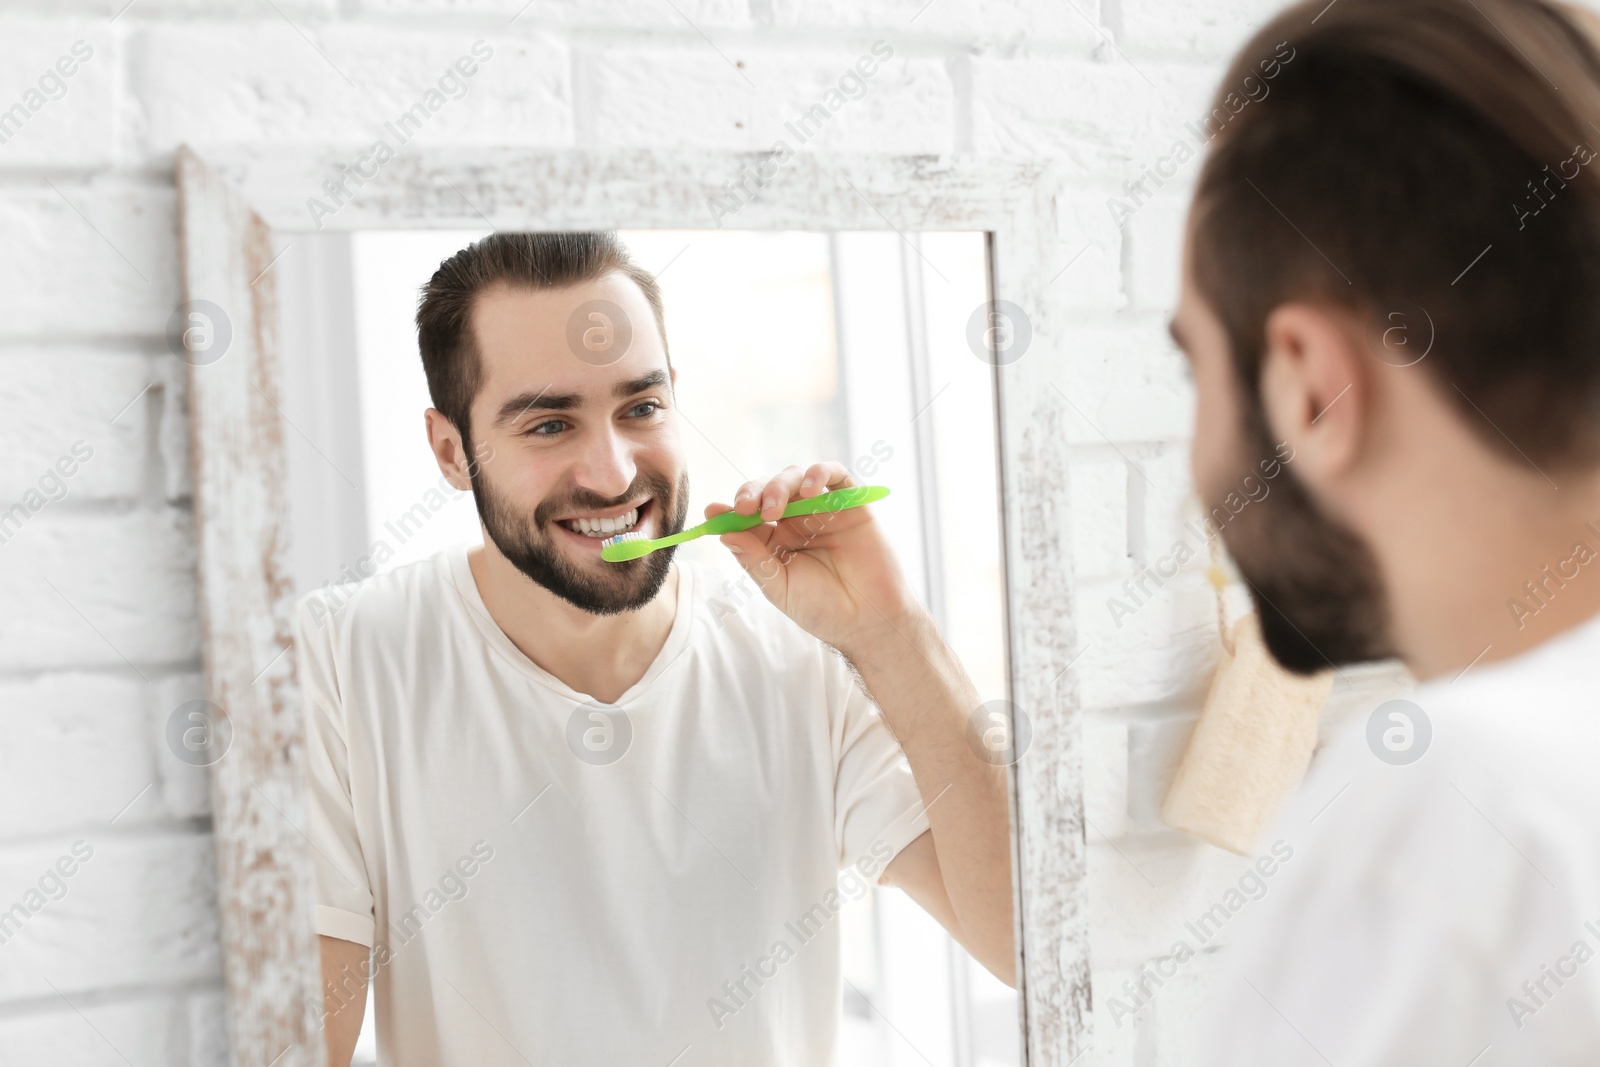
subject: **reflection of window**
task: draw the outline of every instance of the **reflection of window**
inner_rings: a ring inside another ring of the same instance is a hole
[[[998,512],[991,370],[967,348],[967,320],[986,298],[985,253],[981,234],[632,231],[622,234],[639,265],[659,275],[691,484],[689,524],[714,500],[729,501],[741,482],[823,458],[843,461],[859,484],[888,484],[894,494],[875,507],[901,562],[986,700],[1004,696]],[[442,489],[421,421],[428,400],[415,341],[416,294],[442,260],[482,234],[436,231],[359,233],[348,239],[294,235],[281,267],[286,334],[285,413],[298,431],[288,442],[297,584],[302,590],[391,568],[480,535],[470,495]],[[877,888],[841,912],[844,975],[839,1064],[989,1067],[1020,1062],[1016,996],[975,963],[903,893]],[[732,569],[718,541],[706,537],[679,551]],[[355,1062],[373,1060],[370,1017]]]
[[[678,374],[677,399],[691,488],[688,524],[698,523],[711,500],[729,502],[741,482],[768,476],[790,464],[840,457],[845,453],[844,398],[840,389],[828,236],[815,233],[628,231],[621,234],[639,265],[656,273],[663,292],[670,356]],[[712,538],[687,543],[680,551],[690,558],[729,564],[727,552]]]
[[[986,261],[982,234],[837,234],[832,240],[841,360],[852,455],[892,453],[872,480],[895,488],[883,515],[910,576],[985,700],[1005,696],[996,452],[991,367],[968,348],[967,321],[986,299]],[[841,1064],[936,1065],[940,1067],[994,1067],[1021,1062],[1016,994],[968,957],[925,912],[898,891],[877,889],[846,928],[846,993]]]

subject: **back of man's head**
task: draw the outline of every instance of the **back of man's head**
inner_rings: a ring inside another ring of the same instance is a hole
[[[1600,463],[1600,158],[1600,61],[1583,12],[1538,0],[1309,0],[1279,14],[1237,55],[1215,101],[1225,117],[1199,180],[1193,213],[1192,272],[1196,287],[1224,326],[1242,388],[1254,391],[1265,350],[1265,323],[1273,309],[1293,300],[1347,309],[1367,322],[1380,358],[1399,365],[1429,353],[1418,365],[1488,447],[1550,467]],[[1293,49],[1290,61],[1276,64],[1265,98],[1244,108],[1235,105],[1286,40]]]

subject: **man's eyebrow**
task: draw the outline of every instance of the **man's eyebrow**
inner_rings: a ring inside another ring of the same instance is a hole
[[[634,379],[617,383],[613,389],[613,396],[620,399],[625,398],[644,391],[668,384],[670,380],[666,372],[658,369]]]
[[[576,394],[550,394],[547,387],[537,393],[525,391],[512,397],[502,404],[494,420],[494,425],[502,425],[514,420],[530,410],[569,410],[580,405],[582,398]]]
[[[526,391],[510,398],[501,407],[494,421],[497,426],[514,420],[527,412],[536,410],[553,411],[571,410],[581,406],[584,398],[581,394],[569,393],[558,394],[549,393],[547,388],[536,393]],[[613,396],[620,399],[666,384],[671,380],[663,370],[655,370],[636,378],[619,382],[612,389]]]

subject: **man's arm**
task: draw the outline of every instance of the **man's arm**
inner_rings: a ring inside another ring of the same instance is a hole
[[[979,758],[967,742],[968,719],[981,702],[964,670],[924,611],[883,630],[880,640],[852,649],[848,655],[907,757],[925,804],[931,829],[898,854],[885,871],[885,881],[902,889],[940,922],[963,947],[1001,981],[1016,985],[1006,769]]]
[[[319,944],[324,994],[324,1031],[329,1067],[349,1067],[360,1032],[366,1006],[370,949],[365,945],[319,934]]]
[[[725,511],[760,515],[767,523],[720,537],[770,601],[803,628],[841,652],[858,673],[906,755],[927,810],[931,832],[903,850],[885,871],[888,882],[902,887],[998,978],[1015,984],[1009,822],[1005,768],[980,757],[966,742],[968,720],[981,703],[969,678],[904,579],[889,541],[866,507],[784,519],[781,513],[790,501],[853,485],[849,472],[836,461],[790,467],[769,480],[746,482],[731,505],[711,504],[706,516]]]

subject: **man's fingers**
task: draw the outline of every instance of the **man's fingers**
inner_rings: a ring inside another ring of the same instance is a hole
[[[766,480],[752,480],[746,482],[735,492],[733,505],[732,509],[742,514],[754,514],[760,507],[760,493],[766,484]]]
[[[762,586],[782,572],[782,565],[769,548],[771,528],[757,527],[748,530],[720,535],[721,542],[727,546],[741,566]]]
[[[803,469],[797,466],[789,467],[769,481],[761,496],[761,514],[765,521],[776,521],[782,518],[784,508],[793,500],[808,498],[833,489],[847,487],[853,484],[848,470],[838,461],[822,461]]]
[[[837,461],[822,461],[805,468],[792,465],[768,479],[756,479],[745,482],[735,493],[731,510],[747,515],[760,513],[764,522],[775,522],[782,518],[783,508],[796,499],[808,498],[833,489],[855,485],[847,468]],[[717,513],[707,510],[707,516]]]
[[[848,469],[841,463],[834,461],[823,461],[814,464],[806,470],[800,484],[800,496],[809,497],[835,489],[849,487],[854,484]]]
[[[791,465],[769,480],[760,493],[760,511],[764,521],[775,521],[782,517],[783,510],[794,497],[804,474],[804,470],[797,466]]]

